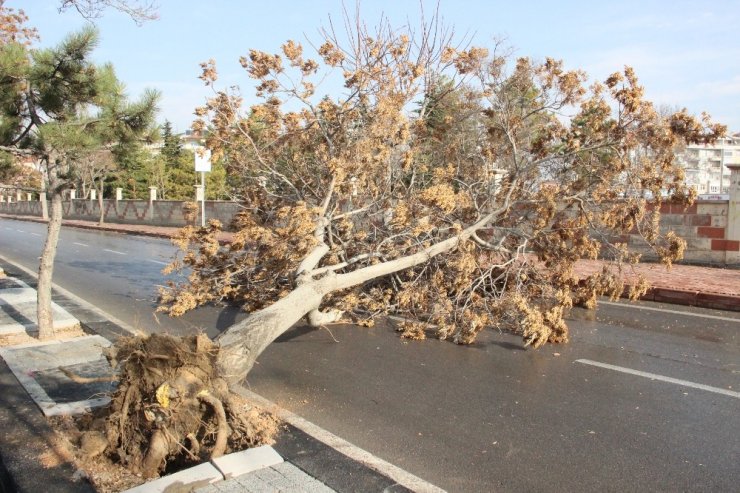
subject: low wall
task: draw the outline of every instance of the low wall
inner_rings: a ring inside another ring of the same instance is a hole
[[[117,200],[104,199],[103,206],[105,211],[104,220],[109,223],[144,224],[159,226],[182,227],[186,225],[199,225],[201,220],[199,211],[194,217],[189,216],[184,205],[188,202],[178,201],[157,200],[151,202],[143,200]],[[100,215],[99,201],[76,199],[63,202],[63,218],[70,219],[97,221]],[[228,201],[205,201],[206,219],[218,219],[225,227],[229,226],[237,213],[243,209],[243,203]],[[0,203],[0,213],[41,217],[41,203],[37,201],[22,201],[10,203]]]
[[[684,261],[688,263],[740,266],[740,239],[729,239],[728,234],[728,222],[730,203],[726,201],[699,201],[687,208],[680,205],[665,204],[661,206],[660,228],[662,233],[673,231],[687,242],[687,247],[684,253]],[[644,252],[646,258],[652,258],[644,240],[638,234],[631,234],[624,237],[632,250]]]

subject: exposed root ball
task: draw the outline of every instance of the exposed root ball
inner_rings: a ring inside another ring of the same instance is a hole
[[[218,347],[205,335],[178,338],[166,335],[152,335],[147,337],[122,339],[107,351],[110,362],[121,367],[119,387],[114,395],[105,420],[105,433],[108,444],[106,454],[147,477],[157,477],[168,464],[187,465],[216,457],[230,451],[270,443],[279,426],[274,417],[253,408],[240,397],[229,392],[226,382],[218,376],[215,363]]]

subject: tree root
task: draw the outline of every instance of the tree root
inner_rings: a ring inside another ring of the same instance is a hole
[[[220,377],[215,363],[220,348],[204,335],[178,338],[166,335],[152,335],[144,338],[138,337],[119,340],[106,354],[111,362],[120,366],[119,386],[113,395],[109,408],[102,411],[101,428],[108,442],[105,454],[110,458],[147,477],[155,477],[167,467],[168,471],[190,466],[235,450],[271,443],[279,425],[275,418],[248,405],[244,399],[229,392],[227,382]]]
[[[227,441],[230,431],[222,402],[208,393],[207,391],[201,391],[197,396],[199,400],[203,401],[213,408],[218,421],[217,437],[211,453],[211,459],[224,455],[227,445]]]
[[[158,476],[161,464],[164,462],[169,453],[170,443],[166,433],[162,430],[156,430],[149,441],[149,448],[142,462],[142,471],[145,477],[149,478]]]

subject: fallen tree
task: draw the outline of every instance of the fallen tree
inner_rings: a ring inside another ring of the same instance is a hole
[[[694,196],[683,185],[681,170],[674,161],[673,148],[686,142],[712,141],[725,130],[705,117],[698,121],[685,111],[662,117],[646,100],[631,68],[587,87],[585,73],[566,70],[559,61],[511,60],[500,51],[451,44],[452,37],[434,18],[417,32],[384,24],[371,32],[356,18],[342,39],[331,29],[325,30],[316,60],[304,57],[302,46],[289,40],[278,55],[251,50],[240,62],[255,84],[259,102],[245,110],[238,88],[218,90],[215,63],[203,63],[202,79],[215,93],[199,110],[195,130],[207,132],[207,146],[224,165],[247,205],[236,221],[233,241],[224,247],[216,239],[222,225],[212,220],[206,228],[184,228],[176,239],[183,253],[167,269],[188,269],[187,282],[163,290],[161,309],[176,317],[205,303],[228,301],[242,304],[250,315],[221,334],[214,345],[204,338],[135,340],[113,357],[130,365],[107,413],[105,450],[144,474],[155,475],[169,461],[218,455],[231,440],[242,440],[229,414],[228,384],[244,380],[258,357],[270,343],[300,320],[317,327],[344,319],[371,326],[375,317],[390,312],[406,316],[401,336],[416,339],[426,338],[432,325],[435,337],[469,345],[485,327],[514,331],[530,346],[568,341],[565,312],[576,303],[592,305],[599,295],[622,295],[621,270],[639,261],[619,236],[637,232],[667,265],[681,257],[684,241],[659,229],[659,207],[647,208],[646,201],[690,204]],[[602,271],[583,280],[573,273],[577,259],[608,258]],[[319,82],[335,88],[338,78],[344,88],[319,97]],[[647,287],[641,283],[630,290],[633,298]]]
[[[162,292],[163,309],[175,317],[204,303],[227,300],[243,304],[250,316],[220,335],[219,370],[230,381],[243,380],[262,351],[278,336],[303,318],[314,327],[333,322],[344,316],[369,325],[375,316],[392,311],[418,321],[402,325],[404,337],[425,338],[424,323],[434,324],[437,337],[470,344],[485,326],[519,332],[528,346],[568,340],[564,312],[575,303],[592,305],[598,295],[619,296],[624,289],[619,272],[640,259],[620,241],[620,235],[637,232],[667,265],[681,257],[685,242],[659,228],[659,207],[646,208],[646,201],[690,204],[694,193],[684,187],[682,169],[674,162],[674,148],[687,142],[709,142],[723,133],[724,127],[690,116],[685,110],[663,117],[643,96],[643,90],[630,67],[588,87],[586,75],[550,58],[539,64],[522,57],[512,62],[499,45],[492,50],[452,44],[453,36],[434,19],[417,30],[392,28],[387,22],[372,32],[358,19],[345,18],[346,36],[325,28],[316,59],[306,58],[302,45],[289,40],[278,55],[252,50],[239,61],[254,82],[260,102],[244,110],[239,88],[218,89],[215,62],[204,62],[201,79],[215,91],[205,106],[196,110],[195,130],[208,132],[207,146],[238,183],[247,207],[237,220],[234,242],[221,247],[215,238],[221,226],[213,220],[206,229],[185,228],[176,240],[184,253],[169,269],[189,268],[188,281]],[[602,272],[582,280],[573,274],[573,265],[579,258],[609,258]],[[334,87],[339,78],[344,88],[319,97],[319,83]],[[637,297],[647,286],[641,282],[630,294]]]

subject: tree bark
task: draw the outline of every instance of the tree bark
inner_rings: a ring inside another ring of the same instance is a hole
[[[97,189],[98,193],[98,197],[97,197],[99,208],[99,220],[98,224],[103,225],[105,221],[105,213],[103,195],[103,187],[102,176],[99,182],[99,188]]]
[[[443,241],[415,254],[361,269],[350,273],[338,275],[331,273],[321,279],[303,281],[288,295],[269,306],[252,314],[242,321],[232,326],[218,337],[220,348],[217,364],[221,375],[231,383],[244,380],[260,354],[278,337],[305,316],[310,315],[307,321],[313,325],[320,325],[328,320],[336,320],[336,314],[316,314],[323,297],[331,292],[356,286],[369,280],[393,273],[427,262],[430,258],[453,249],[470,234],[466,231],[459,235]]]
[[[51,188],[51,205],[46,238],[40,260],[37,291],[37,315],[40,341],[54,338],[52,304],[52,280],[54,263],[62,220],[62,192],[54,183]]]
[[[301,285],[286,296],[275,303],[261,310],[255,312],[242,321],[232,326],[218,337],[220,348],[217,364],[222,377],[231,383],[243,381],[253,366],[256,359],[264,350],[273,341],[311,311],[318,308],[323,297],[327,292],[321,289],[320,280]]]
[[[42,220],[48,220],[49,218],[47,194],[46,186],[44,177],[42,179],[41,190],[39,195],[39,199],[41,204]]]

